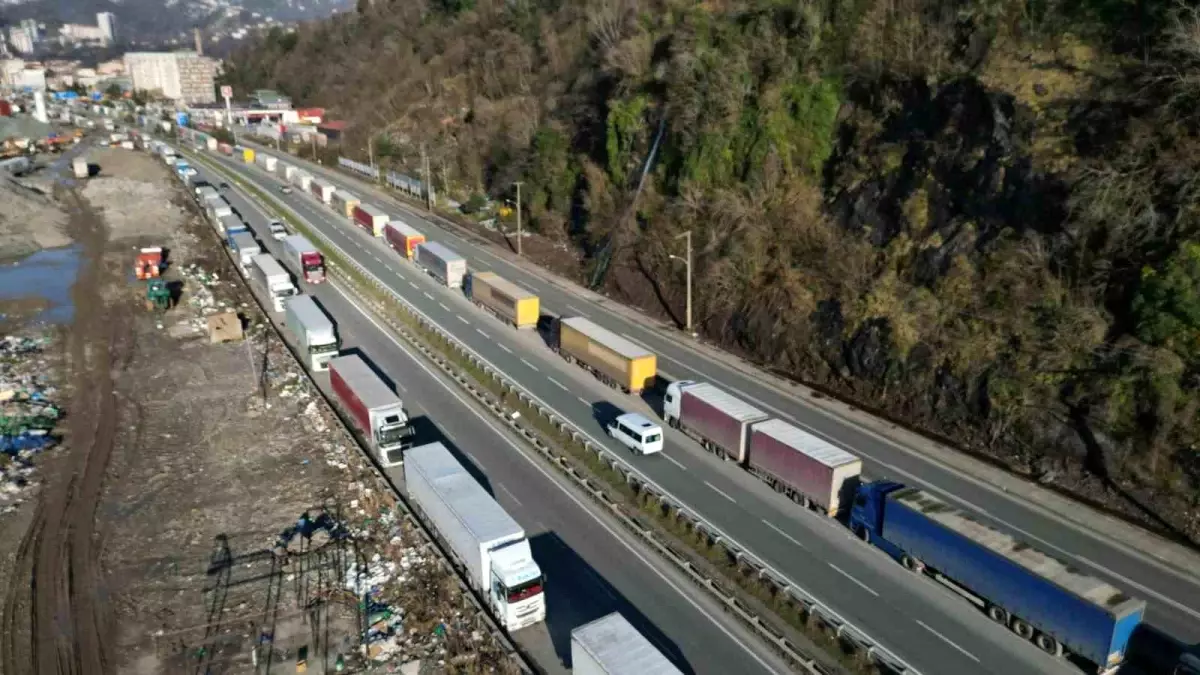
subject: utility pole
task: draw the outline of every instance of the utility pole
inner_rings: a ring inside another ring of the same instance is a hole
[[[521,193],[521,189],[522,181],[515,182],[516,190],[517,239],[517,250],[518,256],[522,256],[522,216]]]
[[[310,133],[309,136],[311,143],[311,148],[313,162],[317,160],[316,140],[317,134],[315,133]]]
[[[429,173],[429,165],[424,142],[420,145],[421,157],[421,167],[424,196],[427,210],[431,211],[431,189]]]
[[[682,258],[686,265],[686,330],[689,335],[694,337],[692,315],[692,288],[693,284],[692,279],[692,265],[693,261],[692,238],[692,231],[689,230],[675,237],[675,239],[686,238],[686,258]],[[681,260],[680,256],[670,255],[669,258],[676,260]]]

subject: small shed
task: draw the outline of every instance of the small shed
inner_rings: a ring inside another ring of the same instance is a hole
[[[207,317],[207,327],[211,343],[214,344],[242,340],[244,336],[241,320],[237,313],[232,311],[217,314]]]

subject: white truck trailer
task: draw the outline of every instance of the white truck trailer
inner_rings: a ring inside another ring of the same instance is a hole
[[[271,156],[264,153],[257,153],[256,162],[261,168],[268,172],[274,172],[276,168],[277,160],[274,156]]]
[[[269,306],[276,312],[282,312],[284,308],[284,301],[298,292],[294,285],[289,274],[270,254],[262,253],[252,257],[252,269],[251,277],[267,298]]]
[[[332,358],[328,363],[331,387],[345,412],[351,416],[356,426],[366,439],[382,464],[389,466],[401,463],[407,438],[413,434],[409,419],[401,400],[358,355],[351,354]]]
[[[571,633],[571,658],[573,675],[683,675],[680,671],[621,615],[616,612],[576,628]]]
[[[483,597],[495,616],[507,630],[513,631],[544,621],[546,613],[543,576],[533,557],[523,529],[475,480],[442,443],[434,443],[408,449],[404,458],[404,474],[407,493],[446,544],[456,562],[466,570],[468,579],[476,592]]]
[[[262,253],[261,247],[250,232],[239,232],[232,235],[230,239],[230,247],[236,258],[241,269],[244,273],[248,272],[251,268],[253,257]]]
[[[450,288],[461,288],[467,267],[465,259],[447,247],[438,242],[426,242],[419,245],[416,250],[415,263],[428,273]]]
[[[296,339],[299,348],[308,365],[314,370],[319,371],[328,370],[328,362],[338,354],[340,345],[334,323],[309,295],[297,295],[288,299],[285,304],[285,316],[286,324]]]

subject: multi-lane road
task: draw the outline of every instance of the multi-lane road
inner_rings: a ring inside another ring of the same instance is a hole
[[[799,510],[748,475],[704,452],[687,438],[668,429],[665,455],[632,460],[637,468],[798,585],[809,591],[924,673],[997,673],[1072,672],[1074,667],[1051,658],[993,624],[974,608],[932,582],[912,576],[880,553],[852,538],[838,523]],[[538,335],[514,332],[472,305],[460,292],[446,289],[373,238],[305,193],[281,194],[278,178],[237,161],[213,156],[227,170],[271,195],[386,285],[540,399],[614,452],[623,451],[603,436],[598,419],[605,419],[617,409],[657,414],[645,401],[615,393],[547,349]],[[541,293],[533,283],[464,241],[447,235],[444,240],[467,257],[474,270],[494,270]],[[603,311],[598,306],[562,308],[550,308],[600,319]],[[393,213],[413,220],[413,214],[389,202],[383,205]],[[495,458],[498,463],[518,463],[510,450]],[[422,222],[433,238],[443,233]],[[364,196],[362,186],[355,186],[355,193]]]
[[[673,569],[638,550],[636,543],[613,522],[589,508],[589,503],[560,477],[541,467],[505,429],[489,418],[378,321],[334,284],[302,285],[301,291],[312,295],[336,322],[344,352],[359,353],[390,380],[414,419],[417,443],[440,441],[447,445],[528,532],[535,557],[547,575],[547,622],[515,633],[513,638],[550,673],[566,673],[570,629],[613,611],[621,612],[687,673],[781,673],[788,667],[707,599],[698,595]],[[233,189],[224,193],[269,252],[278,258],[283,252],[267,231],[268,216],[252,201]],[[389,469],[389,478],[402,487],[402,470]],[[328,374],[316,373],[317,383],[328,391]],[[217,184],[202,166],[200,175]]]

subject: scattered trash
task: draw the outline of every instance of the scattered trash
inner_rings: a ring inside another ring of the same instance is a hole
[[[42,350],[51,343],[47,337],[5,336],[0,341],[0,512],[9,513],[23,501],[24,491],[35,483],[31,479],[34,472],[33,459],[37,454],[56,445],[60,439],[53,432],[62,417],[62,410],[55,402],[58,393],[48,374],[51,368]]]

